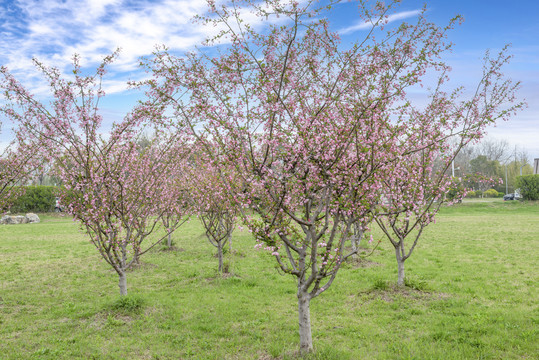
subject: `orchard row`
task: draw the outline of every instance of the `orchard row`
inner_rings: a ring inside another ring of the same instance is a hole
[[[2,67],[3,114],[16,125],[16,138],[2,159],[1,200],[8,199],[11,187],[44,160],[54,164],[54,174],[62,181],[61,202],[81,226],[104,259],[118,274],[121,295],[127,294],[126,270],[154,245],[144,241],[161,226],[167,230],[162,242],[192,214],[200,215],[209,239],[219,248],[219,267],[222,271],[222,249],[237,221],[246,224],[260,247],[269,250],[282,271],[296,278],[301,352],[312,351],[309,302],[327,290],[335,280],[343,262],[357,253],[359,241],[370,226],[379,226],[395,248],[400,286],[404,284],[404,262],[412,253],[425,227],[432,223],[442,203],[456,201],[467,193],[460,179],[450,177],[451,163],[462,147],[483,137],[486,127],[507,118],[524,105],[514,101],[518,84],[504,78],[500,68],[510,59],[505,50],[493,57],[486,55],[481,79],[469,97],[462,88],[451,91],[445,89],[450,70],[441,57],[451,48],[445,35],[460,18],[452,19],[445,28],[428,22],[423,12],[416,23],[386,26],[395,4],[360,7],[360,15],[373,29],[346,49],[325,19],[332,8],[297,1],[268,1],[261,3],[233,3],[221,7],[210,1],[208,13],[197,19],[221,31],[199,51],[176,56],[162,47],[140,65],[149,73],[149,80],[131,85],[145,92],[145,99],[105,134],[99,103],[105,94],[101,84],[118,51],[105,58],[94,74],[84,75],[78,55],[73,57],[73,74],[69,77],[35,59],[35,63],[50,86],[51,103],[46,104],[36,99],[6,68]],[[408,93],[436,75],[432,91],[419,103]],[[245,6],[267,25],[262,28],[248,25]],[[152,140],[143,144],[139,137],[151,129]],[[346,252],[345,243],[352,241],[352,252]]]

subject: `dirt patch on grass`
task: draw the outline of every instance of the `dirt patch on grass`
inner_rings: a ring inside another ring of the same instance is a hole
[[[235,277],[240,278],[242,277],[238,276],[232,272],[225,272],[219,275],[218,276],[205,278],[206,281],[211,282],[217,279],[226,279]]]
[[[223,258],[226,259],[233,257],[245,258],[246,256],[244,252],[234,250],[231,252],[227,250],[223,252]],[[209,255],[213,258],[218,259],[218,254],[217,252],[211,255]]]
[[[128,325],[134,320],[131,316],[126,314],[116,313],[108,311],[104,311],[96,314],[93,318],[89,320],[89,326],[98,330],[100,330],[108,326],[115,326]]]
[[[369,268],[373,267],[382,266],[382,264],[377,262],[362,258],[349,258],[346,263],[350,264],[353,268]]]
[[[145,317],[150,317],[148,316],[154,315],[159,313],[159,311],[155,306],[152,306],[145,308],[143,313]]]
[[[150,263],[140,262],[138,263],[134,263],[125,271],[128,272],[135,271],[141,269],[149,269],[158,267],[158,265]]]
[[[263,354],[258,357],[257,360],[275,360],[282,359],[282,357],[273,357],[272,355],[268,354]]]
[[[411,300],[422,301],[441,300],[450,298],[450,294],[436,292],[416,289],[394,285],[388,285],[388,289],[369,289],[361,292],[358,294],[367,298],[367,300],[374,300],[379,299],[389,303],[393,302],[399,298],[403,298]]]
[[[185,250],[186,249],[175,247],[177,246],[166,247],[168,246],[164,246],[158,249],[159,252],[184,252]]]

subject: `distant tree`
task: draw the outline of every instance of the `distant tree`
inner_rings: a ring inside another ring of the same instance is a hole
[[[0,212],[8,209],[15,199],[24,192],[24,188],[16,185],[23,185],[28,181],[39,166],[39,148],[36,144],[26,141],[25,137],[16,136],[0,153]],[[9,101],[0,107],[0,114],[4,114],[9,119],[14,110]],[[6,92],[6,83],[0,79],[0,89]],[[0,77],[8,70],[4,67],[0,67]],[[5,96],[9,98],[9,94],[5,92]],[[0,132],[2,125],[0,121]]]
[[[519,176],[524,175],[529,175],[533,174],[533,168],[528,162],[527,158],[523,158],[508,162],[505,166],[507,173],[507,180],[506,178],[505,173],[503,177],[504,183],[507,181],[508,187],[509,192],[514,192],[518,187],[517,180]]]
[[[480,173],[486,176],[493,177],[497,176],[498,177],[502,177],[503,171],[500,164],[498,160],[490,160],[486,155],[480,155],[470,161],[471,171],[473,173]]]
[[[504,63],[504,57],[500,56],[495,60],[485,59],[485,76],[477,87],[481,89],[472,101],[459,101],[455,98],[436,99],[436,92],[432,104],[439,105],[439,101],[452,103],[451,113],[463,114],[458,127],[453,124],[446,128],[442,120],[435,130],[425,125],[439,117],[444,119],[447,115],[437,107],[428,108],[423,112],[418,112],[414,114],[421,119],[418,123],[428,129],[428,135],[425,129],[412,127],[408,130],[419,133],[418,143],[410,143],[409,138],[401,143],[404,152],[398,163],[386,168],[388,172],[382,178],[384,198],[381,204],[373,209],[374,219],[394,247],[397,264],[397,286],[405,286],[405,261],[411,256],[427,226],[434,221],[436,215],[443,204],[450,205],[460,201],[464,197],[472,182],[476,186],[489,188],[493,185],[491,179],[483,175],[472,177],[465,175],[467,182],[458,177],[452,177],[449,170],[460,150],[481,136],[486,126],[494,119],[503,117],[506,109],[500,108],[504,105],[506,91],[512,91],[510,87],[503,89],[491,88],[491,70],[487,70],[494,64],[500,65]],[[409,145],[414,149],[420,148],[420,151],[409,151]],[[410,244],[406,244],[406,240],[410,240]],[[456,143],[453,138],[459,139]]]
[[[198,151],[196,155],[192,157],[190,194],[193,202],[193,209],[198,216],[205,230],[206,236],[211,244],[217,249],[218,265],[218,270],[220,273],[227,272],[224,266],[224,247],[232,242],[232,233],[235,227],[237,217],[239,212],[238,203],[231,194],[237,193],[240,191],[237,187],[239,183],[235,169],[228,164],[219,161],[220,155],[216,153],[213,159],[202,151]],[[213,147],[213,144],[207,144]]]
[[[31,173],[36,166],[36,154],[34,150],[17,148],[13,143],[0,154],[0,211],[4,211],[9,209],[14,200],[24,192],[24,187],[16,185],[24,184],[30,177]]]
[[[461,177],[467,174],[472,173],[471,166],[470,164],[471,160],[477,157],[476,149],[472,144],[468,144],[461,149],[455,157],[454,162],[452,166],[452,174],[454,170],[454,176]]]
[[[506,140],[499,140],[486,137],[477,144],[470,144],[464,147],[459,153],[455,159],[455,175],[460,177],[473,174],[481,174],[487,177],[503,179],[503,184],[496,185],[496,190],[500,192],[514,191],[516,182],[516,177],[520,175],[521,167],[522,169],[522,174],[531,174],[532,169],[529,160],[530,157],[526,150],[518,147],[511,148]],[[476,190],[485,191],[486,189],[480,184],[473,186]]]
[[[487,159],[491,161],[497,161],[498,163],[502,163],[506,161],[510,157],[511,153],[509,143],[505,140],[492,139],[487,137],[482,140],[479,144],[475,146],[476,150],[478,154],[486,156]]]
[[[480,173],[476,173],[472,174],[467,174],[460,178],[459,177],[460,182],[459,183],[462,187],[466,193],[475,191],[475,197],[483,197],[483,192],[484,192],[503,183],[503,181],[501,178],[491,177],[484,175]]]
[[[445,193],[450,189],[456,187],[450,182],[454,179],[444,173],[447,168],[447,159],[445,169],[435,171],[432,165],[432,155],[420,156],[414,155],[393,169],[398,172],[397,176],[388,177],[384,182],[385,201],[376,211],[374,219],[395,249],[395,255],[397,263],[397,286],[405,286],[405,262],[412,254],[425,229],[430,223],[435,221],[435,216],[441,206],[446,200]],[[449,202],[456,202],[464,195],[464,191],[454,195]],[[405,242],[410,239],[411,245]]]
[[[173,249],[172,235],[174,231],[189,220],[190,212],[192,207],[188,199],[190,196],[186,194],[184,189],[183,193],[179,196],[177,204],[171,204],[171,207],[163,212],[160,217],[162,223],[167,233],[167,239],[166,246],[169,250]],[[181,186],[188,186],[186,185],[178,185]]]

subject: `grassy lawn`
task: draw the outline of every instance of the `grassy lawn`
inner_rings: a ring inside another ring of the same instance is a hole
[[[233,275],[223,277],[217,276],[217,260],[197,221],[191,221],[175,233],[176,251],[155,251],[144,255],[141,266],[128,274],[128,297],[120,299],[116,275],[70,219],[53,215],[43,215],[41,224],[0,225],[0,359],[295,359],[299,345],[294,278],[278,274],[270,253],[254,250],[254,242],[247,231],[234,233],[232,257],[228,257]],[[488,201],[470,201],[442,211],[435,224],[430,226],[406,266],[410,288],[395,290],[397,271],[393,248],[384,240],[371,256],[362,261],[345,264],[332,288],[311,302],[312,330],[317,359],[539,359],[539,269],[539,203],[504,202],[497,199]]]

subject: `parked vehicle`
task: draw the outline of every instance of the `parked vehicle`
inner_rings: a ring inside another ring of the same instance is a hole
[[[519,192],[517,190],[517,192],[504,195],[503,198],[504,201],[513,200],[520,200],[522,198]]]

